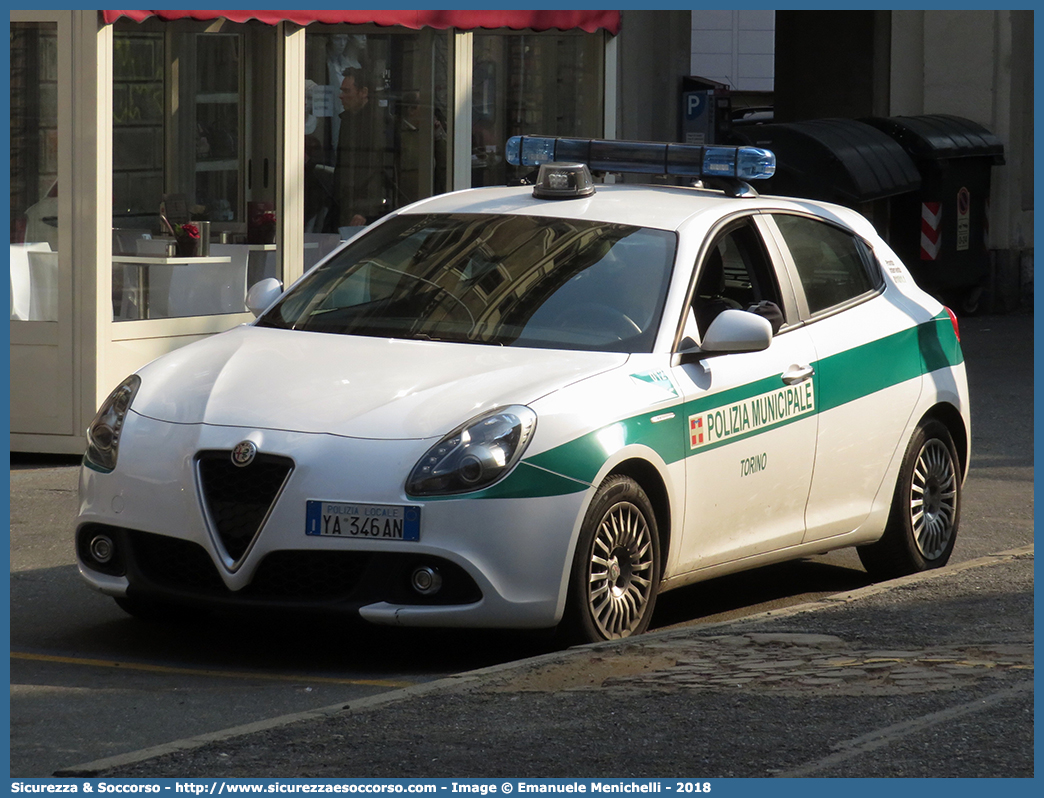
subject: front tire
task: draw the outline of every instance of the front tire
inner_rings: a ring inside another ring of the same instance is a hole
[[[568,644],[587,643],[627,637],[643,633],[648,627],[655,606],[661,570],[660,549],[657,524],[650,500],[640,486],[631,478],[615,474],[601,484],[583,522],[572,566],[565,616],[559,630],[561,639]]]
[[[876,543],[858,548],[859,557],[868,573],[876,579],[887,579],[941,567],[948,562],[954,546],[959,526],[961,503],[961,476],[958,456],[950,433],[942,423],[932,420],[919,425],[908,446],[897,482],[888,524],[882,538]]]

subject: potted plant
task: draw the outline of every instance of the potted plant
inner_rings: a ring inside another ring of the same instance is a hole
[[[175,239],[176,243],[176,252],[179,257],[194,257],[198,255],[200,243],[200,234],[199,227],[195,224],[190,222],[174,226]]]
[[[260,227],[262,235],[264,239],[263,243],[274,243],[276,231],[276,214],[272,211],[266,211],[261,215],[260,222]]]
[[[165,215],[161,215],[163,222],[175,240],[175,252],[178,257],[194,257],[198,255],[200,243],[200,231],[198,226],[192,222],[172,225]]]
[[[270,244],[275,242],[276,228],[276,213],[270,209],[251,215],[248,224],[248,243],[257,244]]]

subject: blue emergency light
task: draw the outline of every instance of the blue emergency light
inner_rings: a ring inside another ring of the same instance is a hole
[[[526,135],[510,137],[506,145],[506,159],[511,165],[536,167],[549,162],[585,163],[591,170],[601,172],[619,172],[682,176],[696,179],[719,178],[744,181],[771,178],[775,172],[776,160],[773,152],[761,148],[648,142],[568,138]]]

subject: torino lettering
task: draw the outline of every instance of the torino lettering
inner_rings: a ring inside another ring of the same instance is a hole
[[[764,428],[815,412],[814,386],[810,380],[799,385],[789,386],[716,408],[694,414],[689,416],[690,448],[696,449],[717,443],[738,436],[759,431]]]

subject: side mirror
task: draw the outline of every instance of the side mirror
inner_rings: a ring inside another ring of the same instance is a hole
[[[283,294],[283,285],[277,278],[265,278],[251,286],[246,296],[246,305],[249,311],[256,317],[269,308]]]
[[[672,360],[672,366],[695,361],[712,355],[761,351],[769,347],[773,335],[771,322],[762,316],[738,309],[728,309],[721,312],[713,321],[708,329],[701,346],[697,347],[690,339],[686,339],[689,345],[676,352]]]
[[[761,351],[769,347],[772,337],[772,326],[769,320],[757,314],[737,309],[728,309],[719,314],[710,325],[701,345],[703,351],[709,353],[735,353]]]

